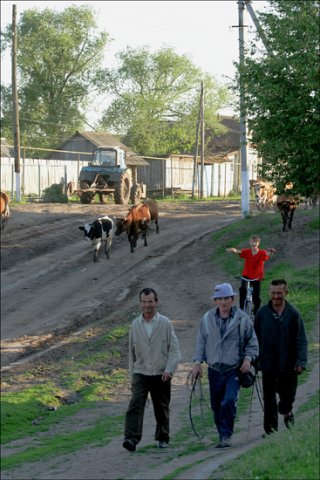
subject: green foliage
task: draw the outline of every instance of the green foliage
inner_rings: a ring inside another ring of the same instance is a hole
[[[63,184],[52,184],[51,186],[43,190],[43,201],[49,203],[67,203],[68,199],[67,195],[62,192],[63,188]]]
[[[268,13],[259,13],[259,19],[273,53],[263,52],[257,40],[252,42],[246,53],[244,68],[239,71],[245,91],[245,102],[252,139],[263,162],[260,172],[261,177],[271,181],[277,186],[278,194],[282,192],[286,183],[293,182],[296,191],[308,196],[319,190],[319,157],[320,137],[319,130],[320,110],[319,87],[319,68],[320,2],[316,0],[303,1],[297,0],[270,0],[270,8]]]
[[[88,104],[89,95],[93,90],[95,77],[102,59],[103,50],[109,36],[105,33],[96,34],[97,25],[91,7],[71,5],[60,12],[47,8],[41,11],[36,8],[26,10],[21,13],[18,25],[18,42],[17,63],[19,75],[20,129],[21,137],[21,145],[25,144],[42,147],[54,147],[67,136],[83,126],[83,114]],[[4,117],[2,125],[8,139],[12,138],[12,105],[10,88],[5,88],[2,98],[2,106]],[[11,24],[4,31],[4,41],[3,48],[11,48]]]
[[[199,110],[199,100],[201,81],[204,81],[205,97],[205,121],[207,128],[213,128],[215,133],[220,133],[224,130],[217,120],[217,110],[225,105],[228,99],[228,94],[226,88],[218,85],[214,78],[202,73],[190,60],[187,55],[177,55],[172,48],[164,48],[152,53],[149,47],[145,46],[137,49],[130,48],[118,53],[119,67],[114,69],[107,69],[100,72],[100,79],[99,86],[112,94],[114,98],[111,104],[104,114],[100,126],[121,135],[123,142],[133,148],[136,152],[148,155],[166,155],[170,153],[179,153],[192,151],[195,141],[196,124]]]

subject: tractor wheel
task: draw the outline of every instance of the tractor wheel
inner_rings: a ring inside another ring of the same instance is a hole
[[[94,197],[94,195],[90,192],[82,192],[80,196],[80,202],[83,204],[91,204]],[[89,188],[89,184],[85,181],[81,181],[80,184],[80,188],[83,189]]]
[[[142,194],[142,190],[140,186],[136,184],[132,186],[130,195],[130,199],[133,205],[134,204],[139,203],[141,199]]]
[[[89,193],[85,192],[80,195],[80,202],[83,204],[91,204],[94,197],[93,195],[92,197],[92,193]]]
[[[130,177],[128,173],[125,172],[121,175],[119,183],[115,186],[114,199],[116,204],[128,204],[130,196],[131,182]]]

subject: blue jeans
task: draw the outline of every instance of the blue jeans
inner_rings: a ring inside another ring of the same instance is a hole
[[[236,369],[232,369],[226,372],[222,373],[210,367],[208,369],[208,375],[210,391],[211,407],[214,414],[215,423],[219,434],[220,440],[223,438],[229,438],[233,433],[236,414],[237,402],[239,394],[240,386]]]

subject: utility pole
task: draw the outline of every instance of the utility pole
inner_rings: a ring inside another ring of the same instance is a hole
[[[199,133],[201,118],[201,114],[202,94],[202,90],[200,96],[198,119],[196,129],[196,141],[194,159],[193,168],[193,172],[192,193],[192,198],[195,198],[195,187],[197,175],[197,160],[198,156],[199,138]]]
[[[12,88],[13,110],[13,131],[14,147],[15,165],[16,187],[16,199],[19,203],[21,200],[20,170],[20,140],[19,117],[18,101],[17,84],[17,36],[16,13],[16,5],[13,5],[12,14]]]
[[[200,198],[203,199],[204,195],[204,142],[205,138],[204,117],[204,89],[203,80],[201,83],[201,166],[200,187]]]
[[[239,36],[239,56],[240,78],[240,144],[241,166],[241,177],[242,181],[241,198],[241,211],[244,218],[246,218],[250,212],[249,193],[249,177],[247,159],[247,127],[245,103],[244,96],[245,92],[244,83],[241,77],[242,75],[241,71],[244,64],[244,26],[243,22],[245,3],[243,0],[238,0],[238,4]]]
[[[271,47],[263,30],[257,17],[256,16],[252,6],[250,2],[252,0],[245,0],[244,2],[247,9],[258,32],[261,39],[269,55],[272,56],[274,55]]]

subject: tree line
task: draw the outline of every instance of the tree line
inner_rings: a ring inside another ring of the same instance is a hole
[[[246,45],[245,62],[242,69],[236,64],[236,75],[230,85],[222,85],[212,76],[202,71],[185,55],[178,55],[173,48],[162,48],[154,52],[148,45],[137,48],[128,47],[117,53],[117,66],[102,66],[106,48],[111,41],[108,32],[99,32],[95,13],[91,6],[70,6],[59,12],[47,8],[41,11],[36,8],[26,10],[20,15],[18,25],[18,53],[20,132],[22,145],[55,148],[76,131],[88,129],[87,115],[93,98],[109,98],[108,104],[94,127],[97,131],[102,130],[111,132],[137,153],[152,156],[194,152],[199,111],[200,86],[203,81],[205,96],[205,108],[206,144],[214,136],[225,131],[219,120],[218,111],[238,96],[240,79],[245,87],[245,105],[252,142],[263,161],[260,176],[273,181],[280,190],[289,181],[294,183],[299,191],[308,194],[319,187],[319,0],[269,0],[269,9],[258,15],[273,55],[263,49],[258,36]],[[1,85],[1,134],[12,142],[12,87]],[[2,33],[2,50],[11,49],[12,33],[10,23]]]

